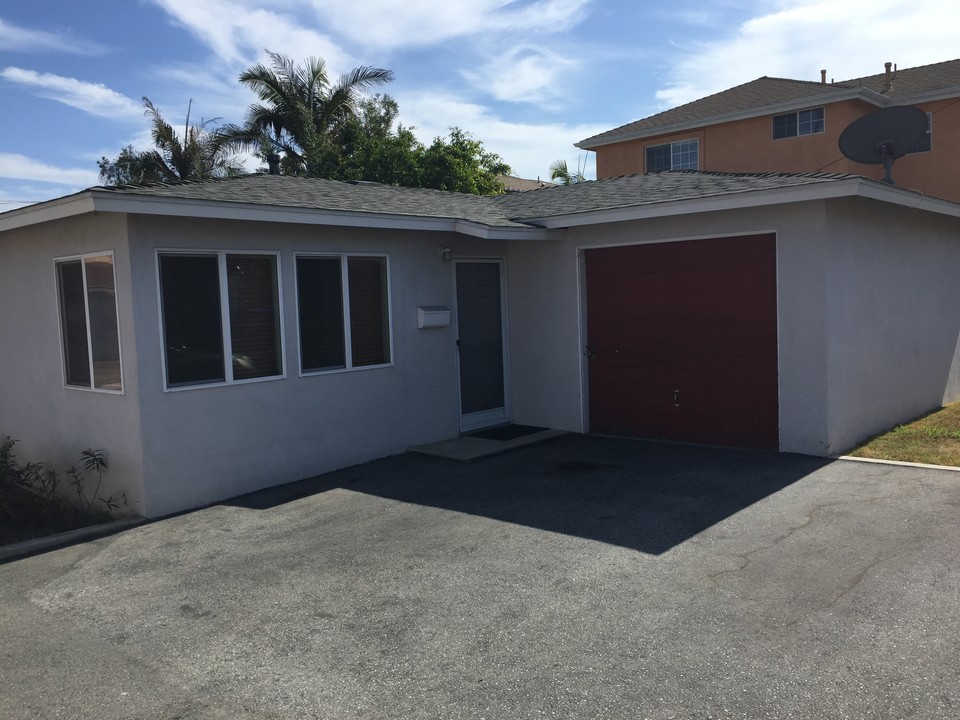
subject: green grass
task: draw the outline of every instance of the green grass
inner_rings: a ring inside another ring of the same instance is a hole
[[[960,403],[954,403],[910,423],[899,425],[891,430],[874,438],[847,454],[857,457],[892,460],[951,466],[960,466]]]

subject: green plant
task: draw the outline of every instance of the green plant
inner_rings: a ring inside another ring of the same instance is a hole
[[[13,448],[17,441],[8,435],[1,435],[0,440],[0,482],[15,485],[42,496],[49,498],[54,497],[59,483],[59,478],[55,470],[48,468],[41,462],[32,462],[22,465],[17,462]]]
[[[109,512],[119,507],[112,495],[106,498],[100,498],[99,494],[102,483],[103,475],[109,468],[105,453],[101,448],[96,450],[89,448],[80,453],[81,470],[74,465],[66,472],[71,478],[71,483],[76,489],[79,503],[82,508],[91,512],[97,502],[103,503]],[[87,477],[95,473],[97,477],[97,483],[91,495],[87,496],[85,489]]]

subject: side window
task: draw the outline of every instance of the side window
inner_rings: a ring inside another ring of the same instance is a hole
[[[113,255],[108,253],[56,260],[56,270],[65,385],[73,387],[122,392],[122,378]]]
[[[162,253],[158,256],[162,321],[167,388],[283,376],[283,368],[277,255],[265,253],[236,254],[224,253]],[[230,362],[226,362],[228,347]]]
[[[925,135],[909,150],[907,154],[924,152],[928,152],[932,150],[932,113],[927,112],[927,129]]]
[[[699,170],[699,138],[692,139],[646,147],[646,172],[652,173],[670,170],[688,169]]]
[[[824,116],[824,109],[820,107],[774,116],[772,120],[772,136],[773,140],[820,133],[824,132],[825,125]]]
[[[301,373],[307,373],[385,365],[391,363],[387,257],[381,256],[326,256],[300,255],[296,257]]]

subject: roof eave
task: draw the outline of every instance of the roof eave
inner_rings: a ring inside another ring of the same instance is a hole
[[[0,231],[16,228],[96,211],[100,212],[232,220],[382,229],[446,232],[452,232],[484,239],[546,239],[546,233],[540,227],[498,226],[457,218],[305,208],[118,193],[113,191],[92,189],[79,195],[25,208],[34,212],[11,211],[16,215],[9,218],[0,218]]]
[[[879,107],[892,104],[889,98],[866,87],[857,87],[773,104],[715,116],[704,120],[691,121],[626,133],[609,138],[595,141],[588,139],[575,144],[579,149],[589,150],[608,145],[634,140],[673,134],[715,125],[823,105],[854,99],[859,99]]]
[[[60,219],[95,211],[93,195],[89,190],[82,192],[53,200],[26,206],[3,213],[0,217],[0,232],[11,230],[36,224]]]
[[[741,191],[685,200],[670,200],[622,208],[603,209],[569,214],[522,218],[523,222],[535,223],[549,229],[554,229],[728,210],[735,210],[772,205],[858,196],[960,218],[960,203],[935,198],[863,178],[852,178],[770,189]]]

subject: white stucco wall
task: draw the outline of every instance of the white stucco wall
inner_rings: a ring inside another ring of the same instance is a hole
[[[452,248],[455,257],[498,257],[506,254],[502,243],[473,240],[457,235],[231,222],[132,217],[130,221],[138,352],[144,465],[147,489],[146,513],[155,515],[310,476],[340,467],[404,451],[411,445],[453,437],[459,429],[454,327],[417,329],[417,305],[453,305],[453,263],[443,263],[437,249],[442,245]],[[215,250],[279,250],[287,375],[284,379],[163,392],[155,249],[188,248]],[[364,252],[389,254],[395,366],[300,377],[295,305],[294,252]]]
[[[780,450],[826,456],[842,451],[877,432],[960,396],[956,348],[960,323],[960,223],[955,219],[883,206],[871,201],[833,200],[568,229],[561,238],[545,243],[512,243],[510,249],[511,332],[513,336],[514,418],[520,422],[580,432],[587,418],[582,348],[577,249],[599,246],[772,232],[777,235],[779,343]]]
[[[828,210],[829,244],[827,252],[827,323],[830,342],[828,352],[828,453],[841,453],[869,436],[930,411],[944,403],[960,399],[958,341],[960,337],[960,220],[909,210],[860,199],[831,202]]]
[[[17,439],[16,451],[19,462],[41,461],[60,472],[62,493],[75,494],[64,471],[79,462],[79,453],[86,448],[104,449],[110,466],[99,494],[103,497],[125,495],[127,502],[118,512],[142,513],[144,495],[141,475],[137,372],[130,287],[130,262],[126,237],[126,222],[122,216],[90,215],[0,233],[0,426],[0,431]],[[120,395],[64,387],[54,258],[104,251],[113,251],[125,391]]]

